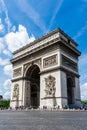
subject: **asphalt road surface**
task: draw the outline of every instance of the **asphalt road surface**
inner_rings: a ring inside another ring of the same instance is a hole
[[[35,110],[23,111],[7,111],[3,110],[5,111],[0,111],[0,130],[87,130],[87,111],[77,111],[79,112],[74,111],[70,112],[72,111],[65,112],[67,111],[39,111]]]

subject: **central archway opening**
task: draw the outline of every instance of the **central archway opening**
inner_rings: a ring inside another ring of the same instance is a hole
[[[28,70],[26,76],[30,82],[30,101],[29,99],[30,103],[30,106],[34,108],[38,108],[40,104],[40,73],[39,75],[40,71],[40,70],[38,66],[36,65],[32,65]]]

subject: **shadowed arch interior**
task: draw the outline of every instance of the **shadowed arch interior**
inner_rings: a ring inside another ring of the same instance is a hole
[[[67,94],[68,100],[68,104],[74,104],[75,103],[74,94],[74,87],[75,89],[74,80],[70,77],[68,77],[67,80]]]
[[[38,66],[36,65],[32,65],[28,70],[26,74],[27,81],[28,79],[30,82],[30,104],[33,108],[37,108],[40,104],[40,73],[39,75],[40,71],[40,70]]]

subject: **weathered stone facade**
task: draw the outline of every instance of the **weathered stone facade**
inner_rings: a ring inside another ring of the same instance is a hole
[[[11,62],[13,66],[12,90],[11,93],[11,103],[10,105],[13,109],[17,106],[22,106],[29,107],[31,106],[36,108],[39,107],[43,108],[43,106],[47,106],[49,108],[53,108],[56,106],[60,106],[61,109],[64,105],[78,103],[80,102],[80,89],[79,82],[78,61],[78,57],[81,53],[77,50],[77,43],[76,43],[66,34],[60,29],[58,29],[54,31],[37,40],[21,48],[13,53],[14,56]]]

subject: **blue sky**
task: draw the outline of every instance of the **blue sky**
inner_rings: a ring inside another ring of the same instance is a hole
[[[11,87],[11,81],[12,71],[12,67],[9,60],[10,59],[12,58],[12,52],[17,49],[40,37],[53,30],[59,27],[71,37],[79,44],[78,48],[82,53],[82,54],[79,59],[79,71],[81,76],[80,79],[81,96],[82,100],[87,100],[87,0],[37,0],[0,0],[0,94],[2,94],[4,98],[9,98]]]

